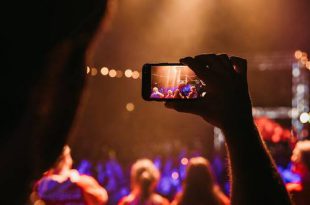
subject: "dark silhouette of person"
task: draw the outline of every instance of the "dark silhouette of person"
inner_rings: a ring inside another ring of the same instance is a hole
[[[298,183],[288,183],[286,186],[289,192],[291,193],[293,202],[297,205],[306,205],[310,204],[310,196],[309,198],[310,190],[310,140],[306,140],[304,141],[299,141],[296,145],[293,151],[293,153],[291,157],[291,161],[293,162],[293,171],[297,173],[301,176],[301,181]]]
[[[53,168],[46,172],[42,178],[37,182],[34,188],[31,199],[33,204],[37,204],[40,200],[46,205],[102,205],[106,204],[108,200],[108,196],[106,190],[102,187],[99,184],[93,177],[86,175],[81,175],[76,169],[72,169],[73,161],[71,155],[71,150],[67,144],[63,150],[63,152],[53,167]]]
[[[18,0],[4,2],[1,6],[1,23],[3,32],[1,32],[1,45],[2,51],[1,62],[4,69],[1,75],[1,98],[0,105],[1,115],[0,154],[1,174],[0,183],[1,190],[0,204],[20,205],[25,203],[31,191],[32,183],[54,164],[61,152],[68,136],[79,105],[86,79],[85,52],[89,51],[97,30],[105,26],[102,21],[107,5],[107,0],[92,0],[70,1],[51,0],[41,1],[31,0],[27,1]]]
[[[183,189],[181,193],[178,193],[171,205],[188,205],[192,204],[207,205],[229,205],[230,203],[229,199],[225,195],[216,184],[214,180],[214,177],[211,170],[211,166],[208,161],[204,158],[200,157],[195,157],[190,160],[187,166],[186,175],[185,179],[183,183]]]
[[[169,201],[160,195],[155,193],[154,191],[158,182],[160,175],[159,170],[155,166],[151,160],[145,159],[140,159],[133,164],[131,170],[131,186],[132,190],[131,193],[120,200],[119,205],[169,205]]]
[[[182,112],[192,113],[200,116],[211,124],[220,128],[225,136],[228,152],[231,177],[231,204],[236,205],[259,205],[263,204],[278,205],[286,205],[291,204],[290,197],[270,155],[256,128],[252,114],[252,107],[247,84],[247,60],[237,57],[229,57],[226,55],[204,54],[193,57],[187,57],[180,60],[181,63],[189,66],[204,83],[208,85],[208,91],[205,96],[194,101],[170,102],[166,102],[166,107]]]

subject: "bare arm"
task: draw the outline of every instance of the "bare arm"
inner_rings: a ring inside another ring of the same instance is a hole
[[[196,114],[201,116],[210,123],[222,129],[225,136],[229,154],[232,184],[231,201],[232,205],[277,204],[285,205],[291,204],[289,196],[269,154],[256,128],[252,115],[251,107],[251,102],[248,91],[247,80],[247,65],[246,60],[235,57],[230,58],[226,55],[201,55],[194,58],[189,57],[181,59],[181,63],[185,64],[192,68],[197,75],[206,83],[208,92],[205,98],[192,102],[175,102],[167,103],[166,106],[181,112],[186,112]]]

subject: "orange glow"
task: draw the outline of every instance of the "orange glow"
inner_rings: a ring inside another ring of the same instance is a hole
[[[140,75],[138,71],[134,71],[133,73],[132,71],[132,78],[134,79],[138,79]]]
[[[306,64],[306,68],[310,70],[310,62],[309,60]]]
[[[36,200],[38,201],[35,201],[34,205],[45,205],[44,201],[40,200]]]
[[[296,59],[300,59],[301,58],[303,53],[301,52],[303,51],[298,50],[296,52],[295,50],[295,55],[294,55]]]
[[[102,67],[100,72],[101,72],[102,75],[108,75],[109,73],[109,69],[106,67]]]
[[[91,73],[90,72],[90,68],[91,67],[87,66],[87,74]]]
[[[127,69],[125,72],[125,76],[128,78],[130,78],[132,75],[132,70],[131,69]]]
[[[109,76],[113,78],[116,77],[117,73],[116,70],[112,69],[109,71]]]
[[[126,106],[126,110],[130,112],[132,112],[135,108],[135,107],[133,103],[127,103]]]
[[[303,65],[307,65],[305,64],[309,61],[308,60],[307,56],[302,56],[300,60]]]
[[[92,76],[96,76],[98,72],[96,68],[92,68],[91,70],[91,74]]]
[[[117,78],[121,78],[123,76],[123,72],[120,70],[115,71],[117,72],[116,76]]]
[[[182,166],[183,165],[187,165],[189,161],[187,158],[182,158],[181,161]]]

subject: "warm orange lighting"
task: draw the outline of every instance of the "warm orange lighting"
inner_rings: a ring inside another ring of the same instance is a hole
[[[127,103],[126,106],[126,110],[130,112],[132,112],[135,108],[135,107],[133,103]]]
[[[181,161],[182,166],[183,165],[187,165],[189,161],[187,158],[182,158]]]
[[[96,68],[91,68],[91,74],[92,76],[96,76],[98,72]]]
[[[173,180],[177,180],[179,177],[179,176],[178,172],[173,172],[171,175],[171,176]]]
[[[125,72],[125,76],[128,78],[130,78],[132,75],[132,70],[131,69],[127,69]]]
[[[309,60],[306,64],[306,68],[310,70],[310,62]]]
[[[101,72],[102,75],[108,75],[109,73],[109,69],[106,67],[102,67],[100,72]]]
[[[303,51],[298,50],[296,51],[295,52],[295,57],[296,59],[300,59],[301,58],[303,53],[301,52]]]
[[[45,205],[45,202],[41,200],[38,200],[34,202],[34,205]]]
[[[300,60],[303,65],[307,65],[305,64],[309,61],[308,60],[307,56],[302,56]]]
[[[116,70],[112,69],[109,71],[109,76],[113,78],[116,77],[117,73]]]
[[[116,76],[117,78],[121,78],[123,76],[123,72],[120,70],[115,71],[117,72]]]
[[[86,71],[87,69],[87,74],[91,73],[90,72],[90,67],[88,65],[87,67]]]
[[[133,73],[132,71],[132,78],[134,79],[138,79],[140,75],[138,71],[134,71]]]

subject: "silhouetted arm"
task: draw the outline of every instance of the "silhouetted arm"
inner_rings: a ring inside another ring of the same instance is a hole
[[[210,123],[222,129],[226,140],[229,156],[232,185],[231,198],[232,205],[277,204],[286,205],[291,204],[289,196],[269,154],[258,132],[253,119],[251,102],[248,91],[247,78],[247,64],[246,60],[235,57],[228,58],[228,55],[211,55],[200,55],[193,58],[189,57],[181,59],[181,63],[185,64],[192,68],[197,76],[205,82],[207,86],[207,93],[204,98],[193,102],[172,102],[166,103],[166,106],[181,112],[186,112],[196,114],[201,116]]]

